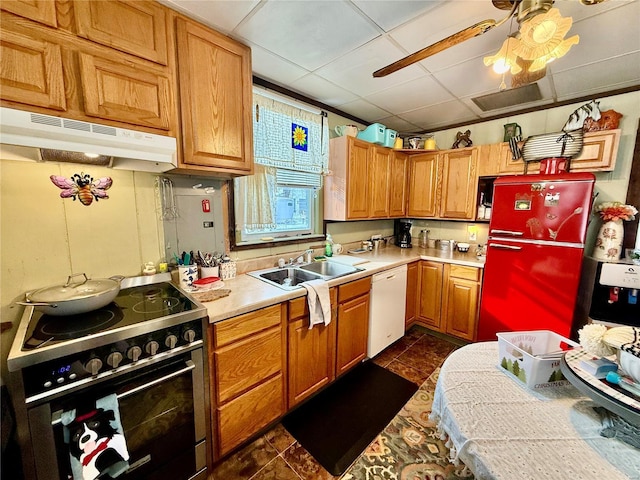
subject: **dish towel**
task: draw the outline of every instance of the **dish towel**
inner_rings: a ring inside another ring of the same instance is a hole
[[[125,472],[129,467],[129,455],[120,419],[117,395],[112,394],[88,404],[63,412],[61,418],[64,429],[64,441],[68,444],[72,471],[74,480],[93,480],[104,475],[114,478]]]
[[[309,329],[312,329],[314,325],[319,324],[329,325],[331,321],[331,308],[328,283],[323,280],[319,279],[300,283],[307,291],[307,298],[310,315],[310,322]]]

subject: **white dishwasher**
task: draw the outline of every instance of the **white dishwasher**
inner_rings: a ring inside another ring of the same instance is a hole
[[[370,305],[368,345],[367,353],[369,358],[372,358],[392,343],[404,336],[405,326],[405,306],[407,275],[407,266],[403,265],[372,276],[372,283]]]

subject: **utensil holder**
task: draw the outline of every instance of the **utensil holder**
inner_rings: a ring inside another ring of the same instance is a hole
[[[221,280],[227,280],[233,278],[235,278],[236,274],[236,261],[231,261],[229,262],[221,263],[219,267],[220,267],[220,276]]]
[[[212,267],[200,267],[200,278],[217,277],[219,277],[219,266],[216,266]]]
[[[193,281],[198,280],[199,276],[198,273],[198,269],[197,265],[187,265],[178,267],[179,277],[180,286],[184,288],[191,288],[193,285]]]

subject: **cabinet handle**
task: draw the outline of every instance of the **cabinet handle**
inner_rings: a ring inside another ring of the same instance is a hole
[[[502,234],[514,236],[522,236],[523,232],[505,230],[497,229],[493,229],[489,232],[492,234]]]
[[[489,245],[489,247],[501,249],[514,250],[518,251],[522,250],[522,247],[493,243]]]

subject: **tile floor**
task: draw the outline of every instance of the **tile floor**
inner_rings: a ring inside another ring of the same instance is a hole
[[[287,432],[280,423],[269,431],[215,466],[208,480],[328,480],[337,479],[316,462],[314,458]],[[417,384],[421,385],[458,345],[442,338],[436,337],[423,328],[414,326],[404,336],[373,359],[375,363]]]

